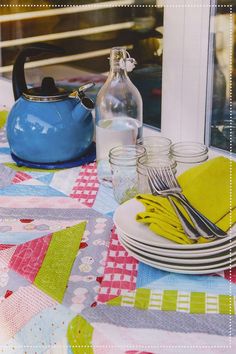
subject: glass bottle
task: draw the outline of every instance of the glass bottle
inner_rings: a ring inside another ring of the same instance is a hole
[[[127,70],[133,65],[134,59],[130,58],[129,54],[124,47],[115,47],[111,49],[110,58],[110,71],[107,80],[99,92],[97,97],[95,111],[96,109],[96,147],[98,176],[99,182],[105,185],[112,186],[111,181],[111,172],[109,162],[109,151],[114,147],[120,145],[136,145],[142,137],[142,122],[143,116],[142,99],[139,92],[128,77]]]

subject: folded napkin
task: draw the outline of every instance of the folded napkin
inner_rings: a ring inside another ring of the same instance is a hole
[[[224,157],[217,157],[199,165],[191,168],[178,177],[178,181],[182,189],[184,194],[192,205],[223,230],[226,231],[236,222],[236,190],[235,186],[236,176],[236,162],[230,160]],[[156,196],[149,194],[141,194],[136,197],[146,208],[144,212],[137,213],[136,221],[147,224],[152,231],[175,242],[183,244],[190,244],[194,242],[185,235],[180,222],[167,198]],[[186,212],[179,202],[175,201],[182,212],[191,223],[191,221]],[[198,243],[209,242],[204,237],[200,237]]]

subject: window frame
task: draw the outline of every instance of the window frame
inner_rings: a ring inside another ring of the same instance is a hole
[[[204,142],[205,134],[205,119],[206,111],[208,59],[209,32],[210,20],[210,0],[193,0],[161,0],[164,7],[163,60],[162,93],[162,113],[161,130],[159,134],[169,137],[173,142],[182,141],[193,141]],[[150,132],[145,128],[145,134]],[[157,6],[160,2],[157,0]]]
[[[184,141],[194,141],[204,143],[208,146],[211,156],[222,155],[231,156],[231,158],[236,159],[236,155],[232,153],[210,145],[210,129],[212,89],[210,82],[212,79],[213,68],[211,61],[209,48],[213,45],[211,34],[214,32],[214,14],[217,4],[217,0],[174,0],[157,0],[157,5],[165,5],[164,14],[163,55],[162,96],[162,109],[161,130],[157,131],[148,127],[143,128],[146,136],[157,135],[168,136],[173,142]],[[230,5],[228,8],[230,14]],[[176,32],[178,35],[176,39]]]

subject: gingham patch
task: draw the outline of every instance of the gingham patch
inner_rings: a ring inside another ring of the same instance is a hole
[[[92,163],[82,167],[82,169],[78,177],[70,195],[71,198],[73,198],[77,199],[83,204],[89,207],[92,207],[96,198],[97,193],[99,188],[99,182],[98,184],[97,174],[96,163]]]
[[[138,265],[138,261],[131,257],[120,244],[117,236],[113,228],[111,236],[108,252],[104,274],[102,282],[100,288],[97,300],[101,302],[105,302],[109,300],[122,294],[128,290],[134,290],[136,286],[137,269]]]

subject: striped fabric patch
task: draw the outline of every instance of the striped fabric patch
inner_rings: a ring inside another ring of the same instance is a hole
[[[12,178],[12,183],[15,184],[20,183],[24,181],[28,180],[32,178],[31,176],[22,171],[18,171],[15,175],[13,179]]]
[[[175,290],[152,290],[143,288],[139,288],[134,291],[125,293],[124,295],[117,297],[108,301],[107,304],[113,306],[119,306],[132,307],[144,310],[152,310],[173,311],[184,312],[192,314],[235,314],[236,302],[236,296],[210,294],[201,292],[183,292]]]

